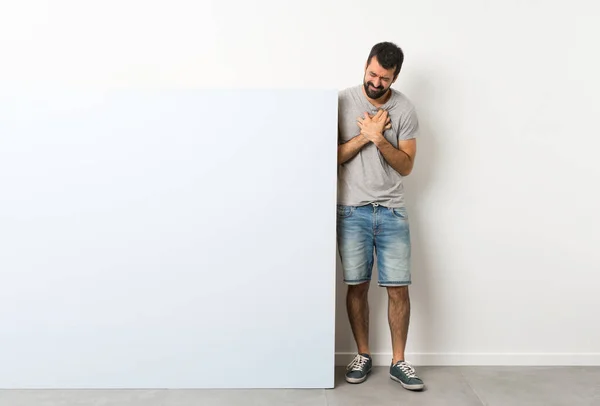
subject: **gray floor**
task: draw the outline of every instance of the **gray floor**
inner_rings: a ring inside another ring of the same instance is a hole
[[[343,379],[343,368],[337,368],[336,389],[324,390],[106,390],[0,390],[0,406],[182,406],[242,406],[351,406],[424,405],[431,406],[443,405],[462,406],[481,405],[514,406],[524,405],[531,406],[600,406],[600,367],[419,367],[418,371],[428,387],[422,392],[409,392],[390,379],[386,367],[376,367],[365,383],[358,385],[347,384]]]

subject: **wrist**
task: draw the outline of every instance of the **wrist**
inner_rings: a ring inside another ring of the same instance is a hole
[[[373,142],[378,148],[385,144],[387,141],[383,135],[382,133],[378,132],[379,133],[375,133],[373,137]]]
[[[358,135],[357,137],[359,140],[359,141],[363,146],[371,142],[371,141],[368,136],[368,135],[361,131]]]

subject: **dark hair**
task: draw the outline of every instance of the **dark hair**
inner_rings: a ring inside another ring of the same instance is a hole
[[[382,42],[373,46],[371,50],[367,62],[367,66],[371,61],[372,57],[376,56],[378,63],[385,69],[390,69],[395,68],[394,78],[397,77],[403,64],[404,56],[402,49],[393,43],[389,42]]]

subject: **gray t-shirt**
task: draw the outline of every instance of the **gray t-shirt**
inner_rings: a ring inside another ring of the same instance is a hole
[[[372,203],[377,203],[383,206],[397,208],[405,206],[404,194],[403,177],[385,161],[384,157],[373,143],[369,143],[361,149],[357,155],[343,164],[338,166],[338,205],[360,206]],[[373,116],[379,110],[368,101],[362,90],[362,84],[339,91],[338,120],[338,135],[340,144],[347,142],[359,134],[360,130],[357,124],[357,118],[363,116],[366,111]],[[385,131],[383,135],[394,147],[398,148],[398,141],[416,138],[420,129],[414,106],[406,96],[392,88],[392,94],[388,101],[380,108],[388,111],[391,120],[392,128]]]

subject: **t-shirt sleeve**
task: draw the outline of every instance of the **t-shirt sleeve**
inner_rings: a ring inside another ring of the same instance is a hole
[[[337,119],[337,137],[338,145],[342,144],[340,130],[340,123],[342,119],[341,113],[342,111],[342,105],[343,101],[341,92],[338,92],[338,98]]]
[[[408,140],[419,137],[419,122],[418,117],[416,111],[413,106],[410,111],[405,115],[402,118],[400,122],[398,134],[398,141]]]
[[[337,122],[337,133],[338,145],[344,144],[345,142],[342,136],[342,128],[345,117],[344,116],[344,112],[346,111],[347,97],[345,90],[338,92],[338,99]]]

